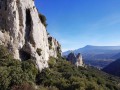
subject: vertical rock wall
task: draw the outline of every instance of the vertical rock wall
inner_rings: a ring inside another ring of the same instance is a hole
[[[79,66],[84,66],[82,55],[79,53],[78,54],[76,57],[76,61],[75,65],[78,67]]]
[[[56,58],[60,56],[59,55],[61,56],[61,46],[57,40],[50,36],[48,36],[49,48],[49,55]]]
[[[48,38],[47,32],[45,27],[42,23],[39,17],[38,12],[35,6],[34,1],[35,0],[0,0],[0,44],[2,44],[8,47],[8,48],[13,54],[15,59],[25,60],[32,59],[36,61],[36,65],[38,66],[39,70],[41,70],[46,67],[48,67],[47,61],[49,60],[49,56],[51,55],[49,49]],[[56,57],[56,55],[52,55],[52,56]]]

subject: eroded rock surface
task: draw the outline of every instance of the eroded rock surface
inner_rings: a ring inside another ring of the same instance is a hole
[[[61,46],[57,40],[50,36],[48,36],[49,48],[49,55],[56,58],[60,56],[58,55],[61,55]]]
[[[37,10],[34,3],[34,0],[0,0],[0,44],[2,44],[6,46],[13,54],[15,59],[23,60],[32,59],[36,61],[36,65],[38,66],[39,70],[41,70],[44,68],[48,67],[48,65],[47,61],[49,60],[49,56],[57,57],[55,56],[57,56],[55,52],[53,51],[54,54],[52,56],[49,50],[48,36],[47,33],[46,28],[41,21]],[[59,47],[54,45],[56,45],[57,44],[53,44],[54,46],[52,47]]]
[[[79,66],[84,66],[82,55],[79,53],[76,55],[72,52],[67,56],[67,60],[70,61],[70,62],[78,67]]]

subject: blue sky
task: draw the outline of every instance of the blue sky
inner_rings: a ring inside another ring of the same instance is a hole
[[[83,47],[86,45],[108,46],[116,46],[120,45],[120,0],[35,0],[36,5],[39,11],[46,16],[48,25],[47,29],[49,33],[53,36],[61,43],[63,51],[76,49],[82,47]]]

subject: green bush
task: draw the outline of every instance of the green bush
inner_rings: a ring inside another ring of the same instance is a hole
[[[12,86],[11,90],[36,90],[34,86],[32,84],[28,83],[24,83],[20,85],[16,85]]]
[[[39,17],[42,23],[46,28],[48,24],[46,22],[46,17],[43,15],[39,13]]]
[[[11,77],[9,75],[9,71],[7,67],[0,67],[0,90],[7,90],[9,86],[11,81]]]
[[[48,62],[50,67],[45,69],[40,72],[39,73],[33,60],[21,61],[13,59],[12,55],[11,55],[7,49],[2,46],[0,46],[0,90],[41,90],[120,90],[119,83],[120,83],[120,79],[116,77],[111,76],[96,69],[92,67],[88,67],[86,68],[82,67],[78,67],[78,68],[70,63],[71,62],[66,61],[64,58],[60,57],[56,59],[57,58],[50,57],[50,59]],[[36,86],[37,88],[34,87]]]
[[[13,59],[13,57],[5,47],[1,46],[0,47],[0,90],[6,90],[10,89],[14,86],[20,86],[24,83],[31,83],[29,82],[35,83],[36,79],[36,74],[37,76],[38,71],[36,67],[34,62],[32,60],[28,60],[26,61],[20,62],[20,60]]]
[[[59,89],[53,86],[54,87],[47,87],[40,85],[38,90],[59,90]]]
[[[5,49],[4,46],[0,45],[0,59],[7,59],[5,58],[10,59],[14,57],[9,53],[9,52],[6,47]]]
[[[111,79],[110,81],[109,77],[112,77],[111,76],[96,69],[92,67],[84,68],[85,67],[80,67],[78,68],[65,60],[66,59],[60,58],[56,59],[52,57],[51,57],[49,61],[49,65],[50,67],[46,69],[45,68],[42,72],[38,74],[37,79],[37,84],[40,85],[45,85],[43,86],[48,87],[52,86],[56,87],[60,90],[120,90],[120,88],[116,86],[120,81],[120,79],[112,78],[112,81],[114,81],[116,82],[111,82]]]
[[[50,68],[53,68],[57,62],[56,63],[56,58],[50,57],[48,63]]]
[[[41,55],[42,49],[38,48],[37,48],[36,52],[37,52],[40,57]]]

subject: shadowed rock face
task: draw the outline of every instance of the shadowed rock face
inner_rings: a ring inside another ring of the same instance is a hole
[[[13,54],[15,59],[25,60],[26,59],[32,59],[36,61],[36,65],[38,66],[39,70],[41,70],[46,67],[48,67],[48,63],[47,62],[49,59],[50,54],[48,41],[48,37],[46,29],[44,25],[42,24],[38,14],[38,12],[35,6],[34,1],[35,0],[0,0],[0,44],[2,44],[6,46]],[[56,57],[56,55],[51,55],[54,57]],[[37,52],[38,48],[40,52]]]
[[[76,57],[74,53],[70,53],[67,58],[67,60],[71,62],[73,64],[77,63],[76,62]]]
[[[77,56],[72,52],[67,56],[67,60],[71,62],[73,65],[74,63],[77,67],[80,66],[84,66],[82,56],[79,52]]]

